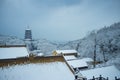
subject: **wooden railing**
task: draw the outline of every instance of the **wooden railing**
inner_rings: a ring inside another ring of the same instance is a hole
[[[83,78],[79,78],[76,74],[75,76],[75,80],[109,80],[109,77],[107,77],[105,78],[100,75],[99,77],[94,77],[94,75],[92,79]],[[113,80],[120,80],[120,78],[115,77]]]

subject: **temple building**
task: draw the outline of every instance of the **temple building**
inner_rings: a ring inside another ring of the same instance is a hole
[[[32,43],[32,32],[30,28],[29,30],[29,25],[25,31],[25,35],[24,40],[26,45],[29,52],[30,54],[30,50],[31,52],[33,50]]]
[[[23,39],[28,40],[32,40],[32,32],[30,28],[29,30],[29,25],[28,27],[25,31],[25,38]]]

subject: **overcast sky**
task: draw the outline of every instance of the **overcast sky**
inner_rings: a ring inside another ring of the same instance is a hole
[[[32,30],[33,37],[34,39],[43,38],[53,41],[63,41],[74,40],[82,38],[89,32],[95,29],[99,29],[105,26],[108,26],[114,23],[115,22],[119,22],[120,20],[120,0],[0,0],[0,34],[18,36],[16,37],[23,38],[24,38],[24,31],[27,27],[29,25]]]

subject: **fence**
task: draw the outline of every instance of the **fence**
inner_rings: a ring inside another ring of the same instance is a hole
[[[94,75],[92,79],[83,78],[79,78],[76,74],[75,76],[75,80],[109,80],[109,77],[105,78],[100,75],[100,76],[95,78]],[[120,80],[120,78],[118,78],[115,76],[114,80]]]

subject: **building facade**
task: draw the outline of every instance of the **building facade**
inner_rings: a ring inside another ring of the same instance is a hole
[[[32,40],[32,32],[30,28],[29,30],[29,26],[25,31],[25,38],[23,39],[28,40]]]

